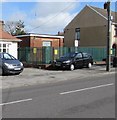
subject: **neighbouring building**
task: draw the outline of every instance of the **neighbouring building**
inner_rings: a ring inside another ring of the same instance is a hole
[[[59,47],[63,47],[64,37],[65,36],[55,35],[51,35],[37,34],[33,34],[29,33],[31,34],[21,35],[16,36],[16,37],[21,39],[22,40],[19,44],[19,47],[41,47],[39,48],[44,47],[49,47],[47,46],[58,48]]]
[[[21,40],[4,31],[4,22],[2,21],[0,21],[0,52],[6,52],[10,54],[16,58],[18,57],[18,50],[17,52],[18,46],[18,42],[22,41]]]
[[[64,32],[64,45],[68,47],[72,47],[75,46],[75,40],[79,41],[78,42],[78,46],[83,47],[106,47],[107,43],[107,20],[108,22],[107,14],[107,10],[87,5],[86,5],[76,17],[65,27]],[[111,49],[113,45],[113,44],[117,43],[117,12],[113,12],[111,11],[112,20],[111,23],[111,41]]]

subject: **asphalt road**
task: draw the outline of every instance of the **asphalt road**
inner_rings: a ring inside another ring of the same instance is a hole
[[[24,87],[6,89],[2,91],[3,93],[2,104],[0,104],[1,107],[2,105],[2,117],[5,118],[114,118],[115,116],[115,75],[113,74],[107,74],[109,75],[86,77],[88,78],[75,79],[67,81],[62,81],[57,83],[43,84]]]

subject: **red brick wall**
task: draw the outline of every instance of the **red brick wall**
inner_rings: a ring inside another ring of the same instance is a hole
[[[62,38],[60,38],[60,42],[59,46],[62,47],[64,46],[64,39]]]
[[[19,47],[30,47],[30,38],[28,37],[23,37],[19,39],[23,40],[17,44],[19,44]]]
[[[41,47],[42,46],[41,43],[41,39],[39,37],[38,39],[36,38],[37,39],[33,38],[30,40],[30,47]]]
[[[51,42],[51,46],[54,47],[59,47],[63,46],[63,39],[55,38],[34,38],[36,39],[32,38],[30,44],[31,47],[42,47],[43,41],[50,41]]]
[[[51,42],[51,46],[54,47],[62,47],[63,45],[63,39],[61,38],[46,38],[32,37],[28,38],[30,37],[23,37],[25,38],[21,37],[23,38],[19,38],[22,39],[22,42],[20,42],[20,47],[42,47],[43,40],[44,41],[50,41]]]

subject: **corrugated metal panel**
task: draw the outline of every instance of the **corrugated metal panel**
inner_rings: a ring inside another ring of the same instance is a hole
[[[27,48],[19,48],[18,51],[18,56],[19,60],[21,60],[23,62],[37,64],[48,64],[52,61],[59,58],[64,55],[70,52],[72,52],[76,51],[76,49],[76,48],[72,47],[70,48],[66,47],[54,48],[50,47],[36,48],[31,48],[25,47]],[[85,52],[91,54],[93,57],[94,61],[102,61],[105,57],[106,59],[106,48],[97,48],[79,47],[81,48],[77,48],[77,50],[78,52],[82,51],[80,52]],[[115,51],[113,48],[111,52],[113,56],[114,54],[115,56]]]

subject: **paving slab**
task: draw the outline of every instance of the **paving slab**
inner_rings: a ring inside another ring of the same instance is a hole
[[[101,66],[95,66],[95,64],[92,68],[88,69],[89,68],[78,69],[73,71],[65,70],[45,70],[34,68],[25,68],[23,72],[19,75],[2,76],[0,76],[0,88],[3,89],[17,87],[33,85],[49,83],[52,83],[62,81],[76,79],[80,79],[88,77],[104,75],[111,74],[115,74],[116,70],[115,68],[111,67],[111,69],[108,73],[106,70],[106,66],[105,65]]]

